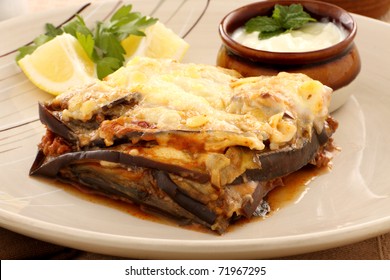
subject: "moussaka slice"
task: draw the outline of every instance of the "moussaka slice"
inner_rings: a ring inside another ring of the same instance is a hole
[[[327,114],[332,89],[302,74],[281,73],[276,76],[242,78],[237,72],[212,66],[195,64],[182,64],[172,61],[137,57],[104,80],[71,90],[39,106],[40,119],[48,129],[39,146],[39,152],[29,174],[54,177],[74,185],[82,190],[139,205],[141,209],[179,220],[181,224],[194,223],[203,225],[220,233],[224,232],[231,222],[241,217],[250,217],[267,213],[268,207],[265,198],[270,189],[283,185],[283,177],[309,164],[324,166],[328,164],[333,146],[331,137],[338,124]]]

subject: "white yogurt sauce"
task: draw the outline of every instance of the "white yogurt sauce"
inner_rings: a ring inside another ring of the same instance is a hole
[[[244,27],[239,28],[232,33],[232,38],[243,45],[254,49],[277,52],[301,52],[312,51],[327,48],[343,40],[347,35],[347,31],[331,22],[315,22],[313,23],[308,23],[298,30],[294,30],[267,39],[259,40],[258,38],[259,32],[246,33]]]

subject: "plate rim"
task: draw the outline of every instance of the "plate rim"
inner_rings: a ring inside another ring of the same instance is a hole
[[[271,257],[293,255],[291,254],[281,255],[277,252],[265,254],[256,250],[262,245],[270,247],[276,244],[298,243],[303,240],[313,239],[314,242],[308,244],[304,247],[300,247],[299,253],[304,253],[312,251],[312,248],[321,245],[323,249],[334,247],[334,240],[340,246],[359,241],[371,237],[388,232],[390,229],[390,216],[380,218],[362,223],[344,227],[340,229],[315,232],[288,236],[268,237],[263,238],[223,239],[216,242],[216,239],[202,240],[180,239],[180,242],[185,242],[188,244],[178,244],[178,240],[168,239],[117,235],[93,231],[86,230],[55,224],[10,212],[0,208],[0,223],[2,227],[15,231],[22,234],[30,233],[35,238],[52,242],[51,237],[53,237],[58,233],[62,233],[65,235],[55,243],[66,246],[72,247],[70,242],[81,235],[88,240],[91,236],[98,237],[95,242],[87,242],[92,244],[105,239],[102,237],[107,237],[117,245],[122,244],[120,241],[127,241],[132,240],[131,246],[140,245],[150,245],[151,241],[155,245],[162,245],[168,248],[171,253],[177,256],[187,256],[189,248],[194,249],[199,254],[210,254],[210,252],[204,252],[204,245],[220,251],[214,252],[220,257],[228,251],[223,246],[242,245],[252,250],[254,254],[260,257]],[[364,22],[370,22],[374,24],[382,24],[388,28],[390,24],[374,19],[359,15],[353,16]],[[314,239],[320,239],[325,237],[334,237],[333,242],[315,242]],[[39,229],[47,231],[42,235],[37,237],[34,233]],[[341,236],[347,233],[353,238],[343,239]],[[96,248],[95,252],[104,254],[106,252]],[[31,230],[27,229],[22,230],[22,225],[33,228]],[[234,247],[229,249],[236,251]],[[125,251],[124,255],[129,256]],[[298,250],[294,250],[294,255]],[[293,244],[290,249],[294,247]]]

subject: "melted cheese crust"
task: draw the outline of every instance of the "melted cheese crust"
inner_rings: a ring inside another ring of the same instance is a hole
[[[77,89],[73,89],[57,97],[53,103],[66,104],[66,108],[62,113],[62,118],[66,121],[72,120],[87,121],[103,106],[130,93],[141,94],[142,100],[134,107],[124,113],[123,118],[130,123],[145,122],[159,130],[166,131],[174,130],[189,131],[215,131],[232,132],[226,146],[245,146],[255,150],[264,150],[266,140],[271,149],[277,149],[286,145],[298,145],[300,139],[309,138],[314,127],[319,133],[327,116],[331,93],[331,89],[303,74],[293,74],[283,73],[270,77],[266,76],[242,78],[237,72],[208,65],[192,64],[183,64],[164,59],[154,59],[143,57],[136,57],[125,66],[109,76],[103,81]],[[243,141],[243,137],[248,141]]]

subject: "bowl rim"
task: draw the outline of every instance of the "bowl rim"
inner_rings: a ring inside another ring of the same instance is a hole
[[[315,63],[327,60],[331,58],[340,56],[349,51],[353,44],[357,31],[357,26],[356,22],[350,13],[338,6],[327,2],[312,0],[259,0],[259,1],[242,6],[228,13],[221,21],[219,25],[219,32],[223,45],[232,53],[245,59],[249,59],[256,62],[267,62],[279,64],[292,64]],[[315,14],[317,17],[328,18],[330,21],[339,23],[348,31],[348,35],[341,41],[329,47],[317,50],[302,52],[276,52],[260,50],[255,49],[245,46],[234,40],[231,36],[233,27],[234,30],[251,18],[257,15],[263,15],[255,12],[260,8],[273,10],[272,9],[276,4],[287,5],[295,4],[301,4],[311,15]],[[318,7],[324,7],[327,13],[323,14],[318,11]],[[332,17],[329,11],[335,11],[339,15],[336,17]]]

